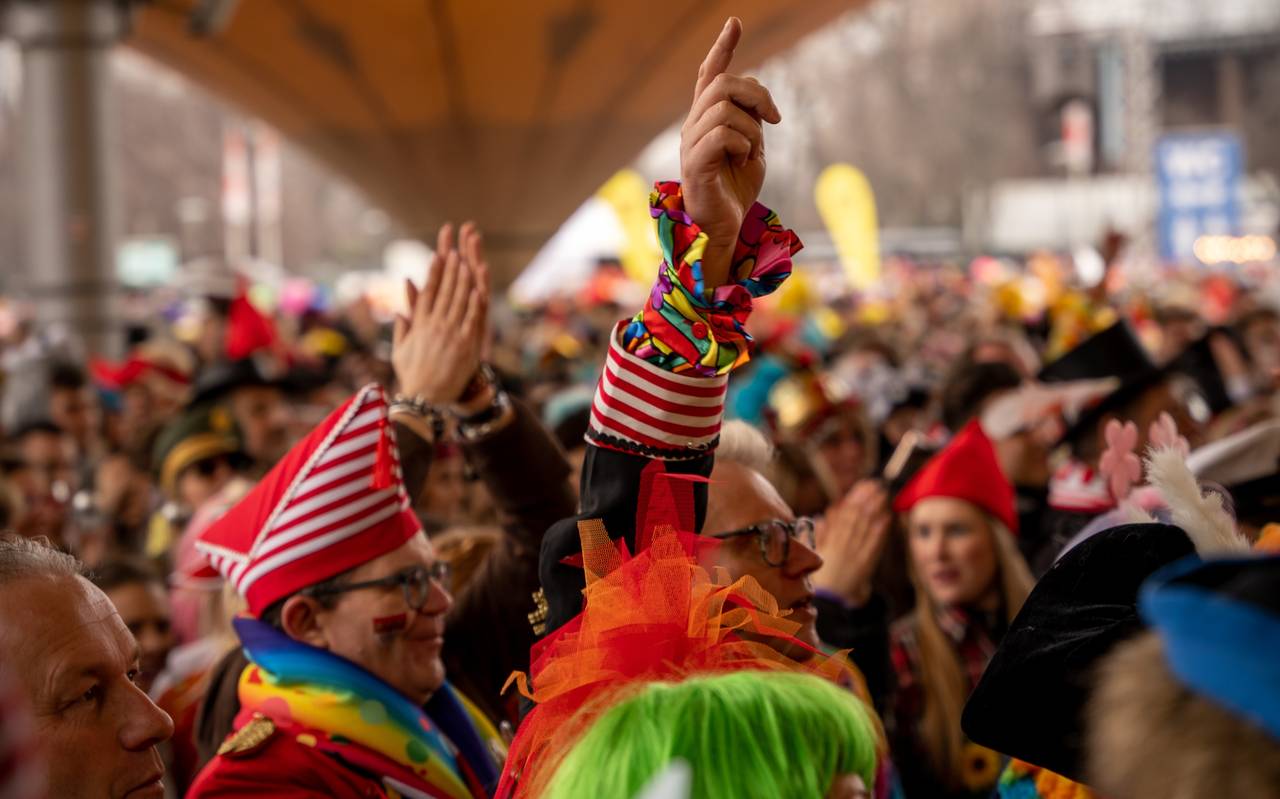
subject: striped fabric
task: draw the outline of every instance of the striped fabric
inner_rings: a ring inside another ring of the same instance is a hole
[[[616,329],[593,405],[588,440],[595,445],[663,460],[686,460],[705,456],[718,442],[729,372],[749,361],[751,340],[745,328],[754,300],[774,292],[792,272],[792,256],[803,247],[795,234],[782,226],[776,214],[756,202],[744,218],[731,263],[732,281],[708,291],[702,272],[702,256],[709,238],[684,209],[682,187],[678,182],[658,182],[649,199],[664,259],[644,310]]]
[[[196,546],[249,603],[255,613],[280,598],[367,561],[401,544],[418,529],[402,480],[396,444],[387,426],[387,404],[380,388],[370,384],[293,449],[246,497],[204,533]]]
[[[641,450],[660,457],[688,457],[691,451],[700,455],[714,447],[721,427],[728,376],[698,377],[673,374],[627,352],[617,340],[624,326],[620,325],[614,336],[593,403],[589,439],[598,446]]]

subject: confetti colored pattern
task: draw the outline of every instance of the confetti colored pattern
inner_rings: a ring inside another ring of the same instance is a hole
[[[679,182],[658,182],[650,197],[651,216],[655,219],[664,260],[646,306],[627,326],[621,339],[626,351],[672,373],[706,377],[724,375],[748,361],[751,336],[744,329],[754,299],[773,293],[792,272],[792,256],[803,247],[795,233],[783,227],[774,212],[756,202],[745,217],[732,260],[732,282],[708,292],[703,276],[702,258],[709,239],[684,210]]]

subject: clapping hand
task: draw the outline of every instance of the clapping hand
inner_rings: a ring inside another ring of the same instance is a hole
[[[732,256],[745,215],[758,197],[766,173],[762,122],[779,123],[782,118],[767,89],[755,79],[727,72],[743,30],[737,18],[729,18],[699,69],[692,105],[681,131],[681,177],[685,209],[710,240],[703,256],[703,276],[706,287],[715,288],[728,282]]]
[[[872,578],[884,549],[893,518],[886,491],[878,481],[862,480],[855,485],[846,496],[836,503],[819,523],[817,530],[817,550],[824,560],[824,564],[812,577],[815,586],[834,593],[856,608],[864,605],[870,599]]]
[[[479,370],[487,333],[487,315],[490,289],[488,267],[484,255],[481,235],[473,223],[468,222],[461,227],[455,243],[453,225],[446,223],[439,231],[436,250],[425,285],[420,291],[406,280],[407,313],[396,318],[393,334],[392,364],[402,392],[422,399],[433,405],[446,405],[456,402]]]

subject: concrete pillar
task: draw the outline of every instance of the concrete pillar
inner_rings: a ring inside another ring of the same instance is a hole
[[[1148,35],[1135,27],[1126,31],[1122,37],[1125,57],[1125,119],[1126,171],[1133,174],[1150,175],[1153,170],[1154,145],[1160,133],[1160,101],[1161,83],[1156,49]]]
[[[1244,69],[1241,57],[1237,54],[1221,54],[1217,62],[1217,79],[1218,117],[1222,123],[1233,128],[1237,131],[1243,132],[1247,102],[1246,98]]]
[[[128,31],[128,0],[11,0],[3,5],[4,33],[16,39],[22,50],[23,81],[20,112],[20,163],[25,214],[24,279],[18,282],[23,294],[34,303],[39,324],[53,335],[69,335],[89,351],[114,356],[124,347],[115,310],[120,298],[115,279],[115,254],[120,196],[115,171],[115,126],[111,111],[107,57],[111,46]]]

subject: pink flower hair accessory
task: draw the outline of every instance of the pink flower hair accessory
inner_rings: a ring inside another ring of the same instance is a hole
[[[1157,420],[1151,424],[1149,431],[1149,449],[1155,450],[1164,449],[1171,449],[1180,453],[1185,458],[1190,454],[1190,446],[1188,440],[1180,434],[1173,418],[1168,412],[1162,412]]]
[[[1103,430],[1107,447],[1100,459],[1099,468],[1105,477],[1113,498],[1118,502],[1123,501],[1129,494],[1133,486],[1142,480],[1142,464],[1135,452],[1138,441],[1138,430],[1136,424],[1129,422],[1121,423],[1115,419],[1111,419]]]

